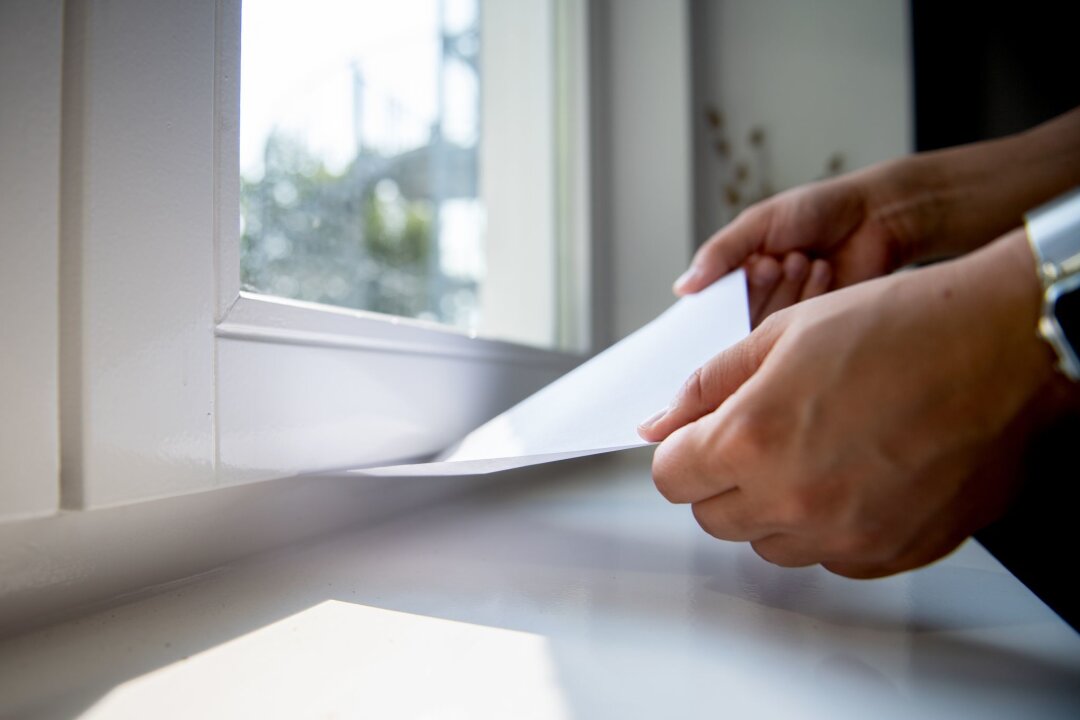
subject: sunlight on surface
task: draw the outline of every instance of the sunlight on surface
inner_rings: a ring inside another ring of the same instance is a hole
[[[537,635],[415,615],[329,600],[248,634],[117,686],[80,717],[87,720],[99,718],[371,717],[376,718],[523,718],[552,719],[569,717],[546,639]]]

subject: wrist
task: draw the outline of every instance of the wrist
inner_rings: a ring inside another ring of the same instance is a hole
[[[884,162],[867,169],[859,180],[863,186],[866,199],[868,220],[881,227],[890,243],[889,251],[895,265],[890,270],[951,255],[943,250],[941,238],[946,236],[941,229],[949,210],[948,206],[950,199],[942,165],[932,154],[919,154]]]
[[[917,154],[910,157],[898,175],[899,181],[908,186],[915,219],[907,257],[908,263],[922,263],[958,257],[977,249],[1022,223],[1019,212],[1002,212],[995,199],[995,183],[1000,183],[1000,166],[1002,159],[1010,153],[1008,146],[1016,141],[1006,139]]]
[[[1051,415],[1056,415],[1062,408],[1062,403],[1071,404],[1078,394],[1074,385],[1056,370],[1057,356],[1038,334],[1044,293],[1043,285],[1037,270],[1037,263],[1024,228],[1019,228],[1010,232],[969,257],[954,263],[971,284],[971,301],[981,306],[999,339],[997,352],[1010,357],[1015,361],[1014,387],[1026,402],[1034,402]]]
[[[932,199],[925,204],[931,211],[925,215],[916,260],[929,260],[958,256],[979,248],[1023,224],[1024,213],[1080,183],[1080,108],[1033,129],[1007,137],[919,154],[913,157],[911,173],[925,184],[925,191]]]

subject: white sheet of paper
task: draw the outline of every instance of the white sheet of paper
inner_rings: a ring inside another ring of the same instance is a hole
[[[749,334],[749,313],[744,272],[733,272],[698,294],[683,298],[653,321],[472,432],[446,453],[431,462],[352,470],[356,474],[387,476],[439,476],[480,474],[646,445],[635,430],[639,423],[670,403],[685,380],[707,360]]]

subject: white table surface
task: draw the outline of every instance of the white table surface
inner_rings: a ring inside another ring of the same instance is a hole
[[[669,505],[652,489],[646,450],[504,474],[488,487],[440,505],[215,571],[127,603],[0,642],[0,715],[14,717],[161,718],[272,717],[383,718],[1005,718],[1080,717],[1080,637],[973,541],[935,566],[884,581],[850,581],[816,568],[792,570],[769,566],[746,546],[716,541],[698,529],[687,508]]]

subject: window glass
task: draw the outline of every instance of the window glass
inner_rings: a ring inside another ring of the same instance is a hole
[[[435,321],[474,331],[480,323],[482,286],[485,274],[485,213],[478,180],[481,127],[480,0],[251,0],[243,3],[240,153],[241,191],[241,283],[246,291]]]

